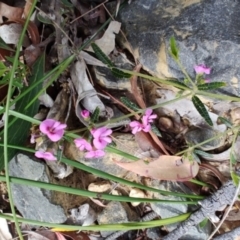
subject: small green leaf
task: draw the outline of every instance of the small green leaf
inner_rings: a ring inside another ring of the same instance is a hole
[[[15,51],[7,45],[1,37],[0,38],[0,48],[3,49],[11,51]]]
[[[171,85],[171,83],[174,83],[174,87],[181,89],[182,89],[182,87],[190,89],[186,84],[177,80],[171,80],[173,79],[169,80],[169,84]]]
[[[172,36],[170,39],[170,51],[172,56],[177,60],[178,58],[178,53],[179,51],[176,44],[175,38]]]
[[[161,133],[157,127],[153,124],[152,123],[151,128],[152,132],[156,134],[158,137],[162,137]]]
[[[237,162],[236,158],[234,154],[234,153],[231,152],[230,155],[230,160],[232,164],[236,164]]]
[[[115,77],[120,78],[130,78],[132,75],[128,73],[126,73],[118,69],[113,67],[114,68],[111,68],[112,73]]]
[[[208,90],[212,90],[220,88],[226,86],[226,83],[224,82],[210,82],[212,83],[207,83],[196,86],[198,87],[198,90],[205,90],[203,91]]]
[[[98,122],[100,111],[99,107],[96,107],[96,108],[91,116],[91,122],[94,123]]]
[[[37,19],[41,22],[45,24],[53,24],[51,19],[45,14],[45,16],[41,15],[43,14],[38,13],[37,15]]]
[[[133,110],[136,111],[140,110],[140,109],[136,104],[131,101],[126,97],[120,97],[120,100],[124,105]]]
[[[91,45],[94,52],[100,61],[102,61],[102,62],[110,67],[114,67],[114,65],[104,52],[99,48],[97,44],[93,43]]]
[[[199,113],[205,120],[210,126],[214,126],[213,125],[212,121],[205,106],[202,102],[197,96],[193,96],[192,99],[192,101],[195,107]]]
[[[63,4],[64,5],[67,7],[72,8],[74,7],[73,4],[72,4],[67,0],[61,0],[61,1]]]
[[[236,186],[240,185],[239,184],[239,177],[235,172],[231,172],[231,176],[233,181]]]
[[[207,158],[212,158],[213,157],[212,154],[205,152],[201,150],[196,149],[195,148],[194,153]]]
[[[222,117],[218,117],[218,120],[222,121],[220,122],[226,125],[227,127],[231,128],[233,124],[227,119]]]
[[[205,218],[204,220],[199,223],[199,227],[202,228],[204,228],[208,222],[208,218]]]

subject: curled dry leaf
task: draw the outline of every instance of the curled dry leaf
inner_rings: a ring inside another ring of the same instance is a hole
[[[13,7],[10,6],[4,3],[0,2],[0,23],[3,23],[3,17],[4,17],[10,20],[13,19],[20,19],[22,16],[23,12],[23,8]]]
[[[117,165],[127,170],[143,176],[151,178],[172,181],[188,181],[196,176],[199,170],[199,166],[197,162],[192,162],[179,156],[162,155],[157,159],[143,159],[133,162],[125,163],[127,162],[120,162],[114,161]]]
[[[112,21],[109,25],[107,29],[101,39],[96,40],[95,42],[102,51],[107,55],[108,55],[114,50],[115,46],[115,34],[118,34],[120,30],[121,24],[121,23],[116,21]],[[90,47],[87,49],[85,50],[92,51],[93,53],[92,47]]]

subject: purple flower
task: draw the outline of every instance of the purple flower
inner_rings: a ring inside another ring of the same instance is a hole
[[[91,151],[90,151],[85,154],[85,158],[99,158],[104,156],[105,154],[106,153],[102,150],[93,150]]]
[[[112,134],[112,130],[105,127],[103,127],[96,129],[92,129],[91,132],[94,139],[93,140],[93,144],[95,147],[95,148],[100,150],[105,148],[107,145],[108,144],[112,142],[112,139],[108,136]]]
[[[143,128],[143,126],[140,122],[136,121],[132,121],[132,123],[131,121],[129,125],[132,129],[132,134],[136,134],[136,133],[141,131]]]
[[[46,160],[51,161],[55,161],[58,159],[50,152],[36,151],[35,154],[36,157],[39,158],[44,158]]]
[[[198,65],[194,66],[194,69],[197,74],[201,74],[205,73],[206,74],[210,74],[211,70],[212,69],[207,67],[203,64]]]
[[[146,109],[145,113],[142,118],[142,122],[144,126],[146,126],[153,122],[153,120],[157,118],[157,115],[156,114],[152,114],[153,110],[151,109]]]
[[[82,138],[77,138],[79,139],[75,139],[74,142],[77,148],[79,148],[80,151],[85,151],[83,150],[91,151],[92,149],[92,148],[91,144],[86,141],[86,140]]]
[[[53,119],[45,119],[40,125],[40,131],[44,134],[46,134],[51,141],[56,142],[60,140],[63,136],[64,134],[64,130],[67,126],[66,124],[62,124],[62,123]]]
[[[84,119],[88,119],[90,116],[90,112],[87,110],[82,110],[80,114],[81,114],[81,115]]]

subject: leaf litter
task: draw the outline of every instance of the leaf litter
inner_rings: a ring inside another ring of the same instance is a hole
[[[158,103],[158,99],[150,99],[146,96],[148,85],[145,79],[135,76],[131,76],[131,91],[123,91],[117,88],[113,90],[109,89],[105,86],[99,86],[96,82],[96,77],[94,73],[96,66],[105,67],[110,66],[98,59],[98,55],[88,43],[82,52],[76,54],[76,59],[46,91],[39,99],[41,104],[40,110],[38,101],[28,112],[23,105],[36,95],[39,90],[40,84],[32,89],[27,96],[19,100],[20,106],[16,105],[16,110],[24,113],[32,117],[42,109],[48,111],[47,118],[67,123],[68,131],[77,131],[83,129],[83,135],[89,137],[86,127],[90,126],[89,122],[81,115],[82,110],[86,110],[93,114],[99,108],[99,120],[96,124],[101,124],[113,120],[116,116],[115,107],[124,115],[130,113],[138,120],[142,118],[145,108],[150,107],[153,102]],[[114,55],[125,54],[116,43],[116,35],[120,33],[121,23],[112,19],[105,30],[98,33],[97,29],[104,23],[106,14],[103,5],[95,6],[91,2],[79,1],[72,1],[73,6],[67,1],[59,1],[55,6],[51,5],[53,12],[49,11],[47,4],[43,3],[40,9],[46,16],[53,14],[50,22],[44,22],[43,18],[40,27],[36,25],[36,19],[29,24],[27,40],[23,45],[24,61],[30,68],[30,74],[26,73],[27,79],[31,75],[35,82],[42,78],[45,73],[51,70],[63,60],[71,56],[90,37],[97,33],[94,42],[110,62]],[[142,182],[146,179],[152,179],[183,182],[188,181],[196,177],[199,171],[199,164],[193,159],[189,160],[184,156],[169,155],[171,147],[167,146],[172,144],[175,140],[172,133],[164,132],[163,138],[159,138],[153,131],[145,132],[141,131],[134,136],[139,149],[133,151],[133,155],[142,156],[138,161],[128,162],[126,157],[122,157],[120,161],[116,161],[114,156],[110,157],[111,165],[125,169],[128,173],[136,174],[135,178]],[[5,43],[17,45],[22,27],[29,12],[30,6],[28,1],[23,8],[15,7],[0,3],[0,14],[3,25],[0,26],[0,35]],[[81,162],[82,154],[73,147],[71,141],[67,140],[55,144],[46,139],[38,138],[35,150],[51,151],[60,158],[75,155],[75,159]],[[89,216],[90,209],[107,208],[106,204],[98,199],[82,199],[82,204],[78,209],[72,210],[72,216],[79,225],[93,224],[96,220],[94,209]],[[155,109],[158,117],[175,116],[180,113],[180,118],[185,118],[194,125],[200,127],[199,120],[199,115],[192,106],[190,107],[192,116],[185,112],[185,104],[179,107],[168,104],[166,108]],[[51,170],[52,178],[64,179],[73,176],[74,168],[61,162],[45,161]],[[29,232],[29,239],[68,239],[61,232],[54,233],[50,231],[42,232]],[[128,98],[143,111],[137,113],[119,101],[123,96]],[[123,135],[130,132],[129,125],[121,121],[113,130]],[[206,159],[215,161],[218,157],[226,160],[230,151],[225,149],[225,152],[214,153],[209,157],[201,157]],[[173,94],[155,84],[153,88],[158,94],[167,96],[169,100],[173,98]],[[9,233],[6,229],[6,220],[0,227],[0,232],[5,239],[9,239]],[[71,233],[75,236],[70,238],[74,239],[82,234],[83,239],[88,239],[91,234],[77,233]],[[110,65],[113,74],[128,76],[116,68]],[[119,185],[119,189],[124,193],[129,193],[133,190]],[[223,179],[220,172],[214,171],[213,167],[209,167],[216,177]],[[180,151],[186,142],[183,137],[181,146],[176,147],[175,152]],[[58,8],[63,6],[67,6],[62,16]],[[99,181],[94,177],[85,176],[89,178],[86,182]],[[214,125],[215,129],[224,132],[226,128]],[[9,144],[23,144],[15,140],[9,139]],[[174,45],[174,57],[178,58],[178,49]],[[204,106],[204,114],[208,117],[208,111],[201,102],[201,110]],[[143,66],[137,65],[135,72],[141,72]],[[207,120],[211,126],[213,114]],[[156,128],[166,130],[156,122]],[[31,127],[20,124],[27,131]],[[46,40],[46,45],[40,43],[40,33],[42,42]],[[55,27],[55,34],[51,35],[53,29],[51,25]],[[7,23],[4,18],[16,23]],[[35,83],[29,80],[29,87]],[[47,78],[43,86],[51,80]],[[216,146],[217,151],[224,146]],[[21,88],[19,92],[24,92],[25,88]],[[81,182],[81,188],[87,187]],[[79,39],[77,32],[82,33]],[[24,141],[28,138],[25,132]],[[187,104],[194,105],[188,100]],[[117,1],[117,7],[119,7],[119,1]],[[45,70],[42,69],[45,63]]]

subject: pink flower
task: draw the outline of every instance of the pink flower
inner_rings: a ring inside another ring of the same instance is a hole
[[[102,150],[96,150],[94,151],[90,151],[85,154],[85,158],[99,158],[104,156],[105,154],[106,153]]]
[[[50,152],[36,151],[35,154],[36,157],[39,158],[44,158],[45,160],[54,161],[58,159]]]
[[[92,148],[91,144],[86,141],[86,140],[82,138],[77,138],[79,139],[75,139],[74,142],[77,148],[79,148],[80,151],[85,151],[83,150],[91,151],[92,149]]]
[[[204,64],[202,64],[194,66],[194,69],[197,74],[201,74],[205,73],[206,74],[210,74],[211,68],[206,67]]]
[[[205,79],[205,83],[210,83],[210,79]]]
[[[107,144],[112,142],[112,139],[108,136],[112,134],[112,130],[105,127],[102,127],[97,129],[92,129],[91,132],[93,136],[93,144],[95,147],[95,148],[100,150],[105,148],[107,145]]]
[[[90,116],[90,112],[87,110],[82,110],[80,114],[81,114],[81,115],[84,119],[88,119]]]
[[[57,121],[53,119],[45,119],[40,125],[40,131],[44,134],[46,134],[51,141],[56,142],[60,140],[63,137],[64,133],[64,129],[68,126],[65,124],[63,124],[58,121]]]
[[[129,125],[132,129],[132,134],[136,134],[136,133],[141,131],[143,128],[143,126],[140,122],[136,121],[132,121],[132,123],[131,121]]]
[[[157,115],[156,114],[152,114],[153,110],[151,109],[146,109],[145,113],[142,118],[142,122],[144,126],[146,126],[153,122],[153,120],[157,118]]]

